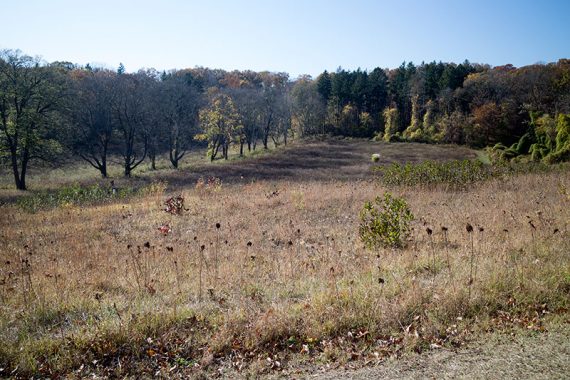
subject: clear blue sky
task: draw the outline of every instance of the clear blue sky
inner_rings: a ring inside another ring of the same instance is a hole
[[[129,72],[145,67],[153,67],[159,70],[203,66],[212,68],[287,71],[293,77],[305,73],[316,75],[326,69],[332,72],[339,66],[349,69],[383,67],[395,68],[403,61],[423,62],[435,60],[459,62],[468,59],[472,62],[500,65],[510,63],[518,66],[570,57],[570,0],[491,0],[468,1],[456,0],[331,1],[321,0],[178,1],[174,0],[155,1],[101,0],[88,1],[66,0],[0,0],[0,48],[19,49],[28,54],[42,56],[46,61],[65,60],[80,64],[95,63],[114,68],[122,61]]]

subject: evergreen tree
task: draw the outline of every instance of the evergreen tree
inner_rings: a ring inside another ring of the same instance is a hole
[[[330,74],[325,70],[317,79],[317,89],[318,93],[322,96],[326,103],[327,100],[328,101],[331,95],[332,87]]]

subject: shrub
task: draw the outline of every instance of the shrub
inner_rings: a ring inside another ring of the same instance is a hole
[[[427,161],[417,164],[399,164],[395,163],[387,167],[380,167],[376,169],[382,173],[382,180],[385,185],[392,186],[396,185],[415,186],[421,185],[429,187],[440,184],[444,184],[454,188],[464,188],[469,184],[489,178],[495,175],[494,168],[479,161],[461,160],[463,161],[455,160],[454,161],[442,162]]]
[[[217,177],[208,177],[205,179],[204,177],[200,177],[197,181],[195,187],[196,190],[203,195],[203,194],[207,193],[218,192],[222,189],[222,180]]]
[[[568,170],[568,165],[563,163],[556,165],[549,165],[543,162],[536,162],[496,160],[494,164],[485,164],[480,161],[457,160],[445,162],[426,161],[416,164],[399,164],[395,163],[389,166],[378,166],[373,169],[380,173],[383,184],[387,186],[403,186],[432,188],[443,184],[447,189],[456,190],[464,190],[474,183],[496,178],[501,179],[517,174],[538,173]]]
[[[35,212],[41,209],[44,209],[88,203],[96,203],[112,197],[111,187],[98,185],[82,186],[77,183],[71,185],[63,187],[54,192],[47,191],[43,191],[18,199],[17,203],[19,207],[29,212]]]
[[[175,215],[181,215],[185,209],[184,206],[184,199],[181,194],[177,196],[168,198],[165,202],[165,207],[166,205],[165,211],[168,213]]]
[[[85,186],[78,183],[62,187],[55,191],[41,191],[28,195],[22,197],[17,200],[17,205],[25,211],[33,213],[45,209],[50,209],[60,207],[97,204],[112,201],[118,199],[125,199],[137,195],[142,196],[155,195],[159,195],[163,193],[166,186],[166,182],[153,182],[147,186],[137,189],[130,187],[121,187],[115,193],[110,186],[97,184]]]
[[[524,160],[528,160],[528,155],[532,161],[541,161],[547,164],[552,164],[566,161],[570,161],[570,115],[566,114],[559,114],[556,120],[546,114],[537,119],[531,113],[531,121],[530,130],[520,138],[518,142],[513,144],[510,148],[498,143],[493,147],[488,149],[491,157],[499,161]]]
[[[372,162],[379,162],[380,158],[380,155],[378,154],[372,154],[371,158]]]
[[[414,220],[414,216],[410,210],[406,201],[402,198],[394,197],[389,192],[385,192],[384,197],[377,196],[374,202],[367,201],[360,213],[360,220],[359,235],[366,247],[372,249],[380,247],[403,247],[406,239],[409,235],[409,223]]]

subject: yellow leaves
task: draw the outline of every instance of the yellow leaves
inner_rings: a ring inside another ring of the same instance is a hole
[[[200,123],[205,131],[205,136],[211,139],[218,135],[222,135],[227,137],[231,137],[241,124],[239,115],[236,107],[231,97],[227,95],[221,94],[213,98],[207,108],[200,111],[199,115]]]
[[[207,136],[206,134],[202,133],[198,134],[197,134],[192,138],[196,141],[203,142],[201,141],[206,141],[208,137]]]

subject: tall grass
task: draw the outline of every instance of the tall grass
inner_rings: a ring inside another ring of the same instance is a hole
[[[293,355],[300,355],[308,360],[345,361],[358,357],[374,360],[436,345],[460,344],[475,326],[522,326],[540,331],[545,317],[559,315],[569,308],[570,201],[565,190],[570,186],[569,172],[520,174],[501,181],[491,179],[463,192],[407,187],[391,191],[406,199],[416,218],[408,244],[403,248],[366,249],[358,237],[359,213],[363,203],[386,190],[375,183],[260,182],[243,185],[225,185],[217,191],[186,190],[184,197],[186,211],[180,215],[164,212],[165,195],[148,194],[118,202],[97,202],[89,207],[59,207],[30,214],[15,207],[3,207],[0,217],[0,301],[0,375],[57,377],[66,374],[82,378],[95,374],[112,377],[193,376],[225,365],[242,372],[249,368],[262,372],[287,366]],[[305,206],[299,209],[294,195],[302,192]],[[167,235],[157,229],[167,223],[172,229]],[[468,222],[474,231],[465,230]]]

